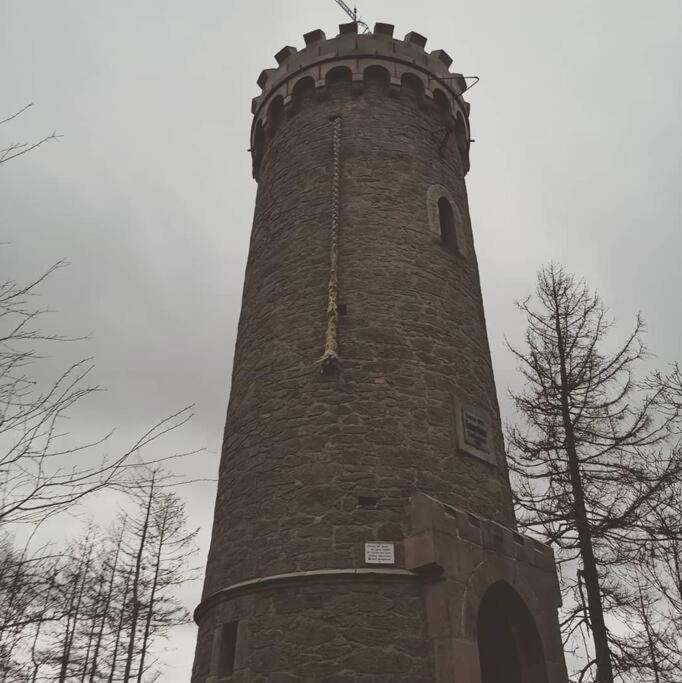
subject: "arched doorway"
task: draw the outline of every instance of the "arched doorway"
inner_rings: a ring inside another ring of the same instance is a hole
[[[542,645],[538,631],[532,616],[522,599],[507,583],[501,581],[492,585],[486,592],[480,604],[478,619],[478,643],[482,683],[548,683]]]

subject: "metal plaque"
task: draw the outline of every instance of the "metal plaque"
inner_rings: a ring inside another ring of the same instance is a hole
[[[464,434],[464,439],[465,443],[481,451],[490,452],[489,439],[489,430],[487,422],[485,420],[466,409],[462,409],[462,418]]]

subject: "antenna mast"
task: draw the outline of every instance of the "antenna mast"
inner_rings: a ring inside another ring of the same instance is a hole
[[[364,33],[370,32],[369,26],[365,22],[358,18],[357,12],[357,8],[355,6],[352,10],[350,7],[344,0],[334,0],[339,7],[354,21],[358,23],[362,28]]]

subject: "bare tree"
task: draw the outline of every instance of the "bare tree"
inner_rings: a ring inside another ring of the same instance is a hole
[[[42,359],[41,351],[46,345],[75,339],[43,329],[40,324],[50,309],[35,303],[42,285],[67,262],[61,260],[30,281],[22,284],[10,278],[0,281],[0,527],[16,522],[37,523],[49,515],[61,512],[87,495],[118,483],[130,466],[132,457],[161,436],[183,425],[192,416],[188,407],[158,422],[121,453],[108,461],[93,454],[93,449],[108,439],[109,434],[93,442],[69,443],[66,419],[78,404],[99,389],[87,381],[93,366],[90,358],[81,359],[58,372],[50,382],[39,382],[36,369]],[[54,133],[32,143],[14,143],[0,150],[0,164],[13,160],[60,136]],[[29,104],[1,121],[0,126],[11,123],[33,106]]]
[[[112,604],[116,611],[114,625],[113,650],[109,662],[109,668],[108,683],[113,683],[118,666],[122,640],[125,634],[124,628],[128,611],[131,580],[133,571],[133,567],[129,567],[121,571],[122,581],[122,585],[118,592],[119,600]]]
[[[174,591],[184,583],[196,577],[196,568],[191,565],[192,557],[196,551],[195,540],[198,530],[188,529],[185,505],[173,491],[159,491],[153,512],[149,570],[150,576],[148,594],[145,603],[145,614],[144,627],[140,647],[140,658],[137,681],[141,683],[151,646],[158,639],[165,636],[170,628],[190,621],[190,615],[177,599]]]
[[[18,552],[14,547],[9,536],[5,535],[0,544],[0,681],[36,680],[41,667],[49,660],[40,649],[40,641],[50,627],[63,617],[63,606],[57,579],[64,561],[62,556],[49,547],[42,547],[31,551],[31,537]]]
[[[107,626],[115,622],[111,607],[115,607],[115,598],[114,591],[119,573],[119,562],[123,540],[126,531],[127,517],[124,513],[120,518],[117,529],[112,536],[113,556],[109,559],[110,553],[106,553],[102,560],[101,585],[105,587],[104,596],[100,610],[94,614],[93,625],[97,622],[97,626],[94,632],[94,649],[91,662],[89,664],[88,682],[92,683],[99,678],[100,655],[103,648]],[[114,662],[118,652],[114,652],[113,657]],[[127,600],[124,594],[123,603]]]
[[[628,623],[632,638],[631,646],[637,657],[637,664],[632,668],[637,668],[641,683],[675,683],[679,680],[680,664],[677,634],[671,622],[660,613],[665,604],[655,587],[643,581],[639,575],[631,578],[635,589],[631,619]],[[641,654],[637,655],[637,649],[641,649]]]
[[[158,472],[160,463],[190,454],[145,458],[145,448],[186,423],[191,417],[191,408],[185,408],[159,421],[113,458],[98,457],[98,452],[111,433],[93,441],[79,440],[67,430],[68,420],[80,404],[99,389],[88,381],[93,365],[89,358],[72,363],[45,381],[44,350],[53,344],[71,342],[77,339],[45,330],[41,324],[49,310],[36,303],[42,284],[67,263],[60,261],[26,284],[9,278],[0,282],[0,683],[51,680],[107,681],[138,679],[149,671],[149,680],[157,678],[151,658],[152,645],[173,625],[184,622],[189,617],[168,589],[188,579],[186,562],[193,550],[193,533],[186,532],[184,508],[175,494],[165,490],[179,482],[165,473],[159,488],[146,475],[151,464]],[[30,524],[36,529],[47,519],[64,512],[105,488],[129,497],[131,490],[150,494],[145,516],[123,514],[111,537],[97,538],[94,531],[57,553],[52,547],[31,551],[32,535],[22,551],[15,550],[10,531],[18,524]],[[54,133],[34,142],[14,143],[0,149],[0,165],[61,137]],[[0,122],[0,126],[11,123],[33,105],[28,105]]]
[[[655,607],[657,612],[665,622],[668,637],[662,645],[665,655],[658,658],[665,663],[674,662],[676,674],[675,683],[682,677],[682,509],[680,505],[682,498],[682,485],[677,485],[666,500],[658,502],[651,510],[651,514],[658,523],[652,530],[651,537],[641,550],[640,565],[643,569],[643,577],[638,576],[637,581],[646,580],[648,593],[657,596]]]
[[[75,560],[64,573],[62,580],[63,593],[65,598],[64,622],[59,635],[59,649],[61,653],[59,660],[59,667],[58,680],[62,683],[69,679],[73,679],[77,674],[78,663],[73,654],[77,646],[76,637],[79,631],[92,578],[92,565],[94,546],[90,531],[86,537],[72,549],[72,556]]]
[[[154,681],[161,675],[158,664],[159,645],[172,627],[189,622],[190,615],[176,596],[178,588],[197,576],[191,560],[196,551],[195,542],[196,530],[188,530],[185,506],[173,490],[173,478],[157,470],[150,479],[140,481],[110,534],[103,535],[94,526],[57,556],[40,553],[37,564],[33,567],[29,557],[19,558],[9,543],[0,559],[0,680],[6,683],[45,680],[70,681]],[[15,556],[8,561],[1,562],[7,554]]]
[[[28,543],[23,551],[14,551],[9,532],[18,523],[31,524],[36,530],[45,520],[66,510],[105,489],[117,490],[126,495],[131,486],[137,486],[148,464],[142,459],[144,448],[186,423],[192,415],[188,407],[160,421],[111,460],[98,457],[97,451],[110,436],[78,444],[65,428],[69,418],[81,402],[98,390],[86,382],[92,366],[90,360],[77,361],[48,382],[37,379],[46,374],[41,367],[43,356],[41,352],[46,345],[72,341],[67,337],[41,330],[39,323],[48,310],[35,304],[41,285],[64,264],[60,262],[24,286],[10,279],[0,284],[0,682],[35,680],[54,667],[55,660],[45,642],[59,643],[61,656],[55,678],[68,681],[73,676],[97,681],[105,633],[110,628],[111,613],[119,607],[110,594],[118,590],[119,568],[98,566],[92,576],[89,568],[73,566],[70,549],[56,553],[54,547],[32,551]],[[105,575],[113,583],[108,594],[103,594],[99,582],[92,580]],[[147,460],[156,464],[179,456],[164,456]],[[128,605],[122,605],[123,615],[128,618]]]
[[[148,656],[153,642],[166,634],[169,628],[189,621],[189,614],[175,596],[175,588],[193,577],[196,573],[189,563],[196,549],[194,542],[197,531],[187,530],[187,517],[184,505],[172,489],[173,480],[156,469],[141,486],[137,494],[138,515],[129,523],[130,541],[123,555],[127,554],[131,576],[131,608],[126,624],[128,632],[128,643],[123,678],[127,680],[134,678],[140,683],[149,666]]]
[[[636,671],[639,665],[628,653],[628,643],[609,627],[608,616],[626,613],[632,606],[632,587],[623,577],[640,556],[642,547],[662,530],[652,511],[669,496],[682,477],[682,455],[674,442],[681,417],[673,379],[675,373],[654,375],[638,383],[634,372],[645,356],[640,317],[622,343],[614,348],[606,337],[613,324],[598,296],[592,293],[585,283],[554,264],[540,270],[535,296],[517,304],[528,320],[524,349],[509,346],[518,361],[525,387],[512,397],[526,424],[510,428],[508,437],[521,525],[538,533],[557,548],[564,590],[571,599],[563,626],[568,648],[589,631],[594,655],[587,654],[584,668],[578,675],[582,681],[595,666],[598,683],[612,683],[616,675]]]
[[[150,481],[147,494],[140,502],[142,513],[142,521],[137,525],[136,534],[138,541],[131,555],[133,565],[132,588],[132,601],[129,628],[129,637],[124,674],[124,680],[128,681],[131,677],[132,666],[136,653],[135,648],[138,624],[141,608],[141,596],[143,576],[142,571],[142,565],[148,546],[148,539],[150,531],[150,524],[155,491],[156,475],[154,471]]]
[[[107,487],[119,485],[129,472],[133,457],[156,440],[186,423],[191,417],[191,410],[186,408],[162,420],[150,428],[121,453],[109,461],[98,457],[92,451],[106,440],[110,434],[98,440],[74,445],[69,440],[71,436],[64,428],[67,418],[79,403],[99,389],[86,383],[93,366],[90,359],[81,360],[62,370],[50,383],[41,383],[32,371],[41,360],[40,347],[47,343],[68,342],[68,337],[41,330],[38,323],[49,310],[33,304],[41,285],[65,263],[60,261],[28,284],[20,284],[10,279],[0,283],[0,526],[15,522],[37,523],[48,516],[62,511],[86,496]]]

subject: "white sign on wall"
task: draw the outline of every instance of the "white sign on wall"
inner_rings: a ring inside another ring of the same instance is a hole
[[[382,542],[365,542],[365,563],[368,564],[395,565],[395,547],[394,543]]]

